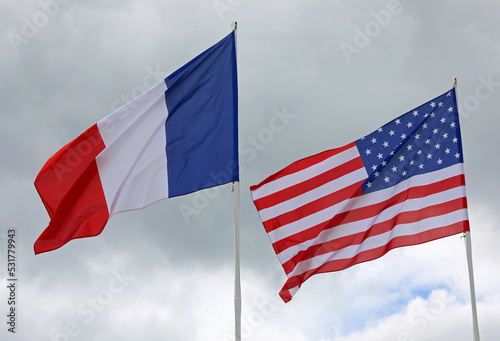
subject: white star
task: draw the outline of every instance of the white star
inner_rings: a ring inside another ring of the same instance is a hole
[[[429,153],[427,156],[427,159],[432,159],[432,154]]]
[[[407,148],[408,152],[410,150],[412,150],[412,145],[408,145]]]
[[[435,145],[434,147],[437,149],[440,149],[440,144],[438,143],[436,144]]]
[[[451,128],[455,128],[455,122],[452,122],[450,125]]]
[[[448,148],[445,150],[446,155],[447,154],[449,154],[451,150]]]
[[[395,166],[394,166],[390,169],[394,172],[398,171],[397,170],[397,167]]]
[[[435,134],[437,134],[439,130],[436,128],[433,130],[434,135]]]
[[[425,144],[430,144],[430,139],[427,139],[425,142]]]
[[[424,168],[423,164],[421,164],[417,167],[420,169],[423,169]]]
[[[408,128],[410,128],[414,125],[413,124],[412,122],[408,122],[407,125]]]
[[[418,150],[417,154],[420,155],[422,154],[422,150]]]
[[[384,179],[384,182],[388,183],[390,181],[389,177],[386,176]]]
[[[384,141],[383,144],[384,147],[388,147],[389,145],[390,144],[386,141]]]
[[[371,154],[371,150],[369,149],[368,149],[365,151],[366,155],[370,155]]]
[[[384,167],[388,164],[386,163],[388,162],[384,161],[380,164]]]
[[[445,123],[446,119],[444,118],[443,117],[440,121],[441,123]]]
[[[373,143],[371,144],[375,144],[377,140],[375,139],[377,138],[372,138],[371,142]]]
[[[377,156],[378,159],[382,159],[383,158],[383,154],[381,153],[380,152]]]
[[[376,165],[372,165],[372,167],[371,167],[374,172],[377,168],[377,166]]]
[[[450,106],[448,109],[448,112],[452,112],[453,111],[453,107]]]
[[[378,128],[378,132],[383,132],[383,129],[382,128]]]
[[[455,155],[456,158],[460,158],[460,153],[457,152]]]
[[[454,142],[452,143],[457,143],[458,142],[458,138],[456,137],[455,138],[454,137],[452,141]]]
[[[445,133],[442,135],[445,140],[448,136],[448,133]]]
[[[402,174],[403,177],[406,176],[407,172],[405,171],[403,171]]]
[[[412,113],[414,117],[418,116],[418,111],[414,110],[414,112]]]
[[[377,177],[379,177],[380,174],[377,170],[375,173],[374,171],[374,176]]]
[[[425,129],[428,127],[427,123],[424,123],[423,126],[424,130]]]
[[[435,103],[436,102],[431,102],[430,105],[433,109],[436,105],[435,104]]]
[[[451,96],[451,92],[448,92],[447,95],[447,97]]]
[[[409,164],[412,166],[414,165],[415,161],[416,160],[411,160]]]
[[[441,165],[443,160],[442,159],[438,159],[437,163],[439,164],[437,165]]]
[[[395,133],[392,129],[389,133],[389,135],[393,136]]]
[[[401,119],[396,119],[395,121],[396,125],[399,125],[401,123],[400,120]]]
[[[406,139],[406,134],[403,133],[401,136],[401,137],[403,140]]]
[[[433,112],[430,114],[431,118],[434,118],[435,117],[435,113]]]
[[[399,159],[401,163],[402,162],[403,162],[405,158],[403,155],[400,155]]]
[[[415,137],[416,140],[419,140],[420,138],[420,134],[416,134]]]
[[[372,187],[372,183],[371,182],[367,182],[367,188],[371,188]]]
[[[430,115],[427,113],[423,115],[425,116],[424,117],[426,118]]]
[[[443,105],[443,102],[441,102],[437,105],[440,107],[444,106]]]

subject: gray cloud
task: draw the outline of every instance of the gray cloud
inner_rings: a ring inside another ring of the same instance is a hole
[[[56,251],[34,256],[33,243],[50,221],[32,183],[48,157],[104,116],[147,87],[158,74],[169,74],[229,33],[231,21],[238,20],[239,129],[241,169],[241,251],[244,340],[397,340],[398,333],[407,332],[416,340],[470,340],[471,326],[464,247],[458,235],[421,246],[392,251],[381,259],[340,272],[315,276],[305,283],[292,302],[285,305],[275,298],[286,278],[251,201],[248,188],[297,159],[348,143],[451,88],[451,77],[458,77],[458,89],[475,263],[481,333],[484,339],[493,339],[500,305],[498,298],[498,214],[496,142],[500,85],[498,15],[494,1],[424,3],[400,0],[401,9],[381,23],[380,13],[397,3],[393,1],[305,2],[225,0],[209,1],[84,2],[43,0],[19,3],[2,2],[0,13],[0,104],[1,184],[0,233],[13,226],[18,233],[19,319],[17,340],[164,340],[223,340],[233,332],[233,248],[232,195],[230,185],[221,186],[217,194],[203,192],[158,202],[145,209],[113,216],[101,236],[73,241]],[[294,116],[279,129],[271,130],[276,111]],[[181,205],[199,206],[188,223],[180,209]],[[0,313],[7,315],[7,290],[0,288]],[[340,46],[344,42],[357,48],[349,63]],[[440,312],[427,319],[419,315],[424,308]],[[355,45],[358,32],[368,35],[362,47]],[[0,335],[8,340],[14,339],[2,324]],[[125,284],[116,279],[120,271],[129,276]],[[2,255],[7,243],[0,237]]]

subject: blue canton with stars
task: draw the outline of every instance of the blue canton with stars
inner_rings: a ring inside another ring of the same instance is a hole
[[[388,123],[372,133],[360,139],[355,141],[369,177],[362,185],[363,193],[368,193],[393,186],[416,175],[431,172],[463,162],[462,147],[455,90],[454,88],[448,92],[416,108]]]

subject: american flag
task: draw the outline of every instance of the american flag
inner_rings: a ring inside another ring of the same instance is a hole
[[[280,293],[283,300],[289,302],[305,280],[315,274],[342,270],[359,263],[379,258],[394,248],[419,244],[470,230],[469,229],[462,148],[455,89],[449,91],[393,120],[371,133],[343,147],[326,151],[297,161],[250,188],[253,200],[276,253],[288,278]]]

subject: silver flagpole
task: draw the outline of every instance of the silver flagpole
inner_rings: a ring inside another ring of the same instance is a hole
[[[466,247],[467,259],[468,265],[469,279],[471,295],[471,302],[473,322],[473,331],[474,341],[480,341],[478,322],[477,313],[476,300],[474,278],[473,273],[472,252],[472,248],[470,235],[470,231],[466,231],[464,235]]]
[[[234,232],[235,266],[234,298],[235,318],[235,341],[241,341],[241,295],[240,274],[240,270],[239,229],[239,203],[240,199],[239,192],[239,182],[235,181],[233,184],[234,217],[234,226],[235,230]]]
[[[234,241],[235,263],[234,299],[235,321],[235,341],[241,341],[241,295],[240,272],[240,234],[239,221],[240,199],[239,182],[235,181],[233,184],[233,192],[234,214]],[[235,36],[235,40],[236,56],[237,54],[237,22],[233,22],[232,25],[234,32]]]
[[[466,231],[464,234],[467,258],[469,279],[471,297],[471,301],[473,324],[473,341],[480,341],[477,313],[476,300],[474,278],[473,273],[472,250],[472,246],[471,242],[470,231]],[[455,89],[455,94],[457,91],[457,78],[453,78],[453,86]],[[456,95],[457,99],[458,97],[457,93]],[[458,98],[457,101],[458,104]]]

